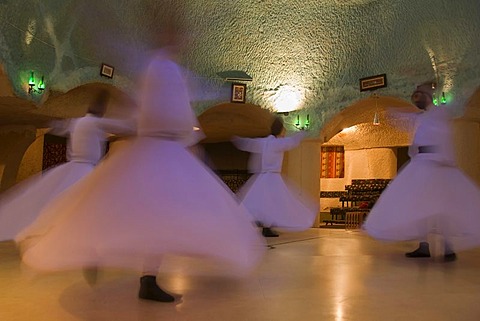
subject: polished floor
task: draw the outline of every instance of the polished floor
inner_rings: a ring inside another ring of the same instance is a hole
[[[0,242],[0,321],[7,321],[75,321],[79,320],[94,321],[113,320],[117,321],[154,320],[181,321],[257,321],[341,320],[370,321],[480,320],[480,249],[459,253],[458,261],[446,263],[439,258],[421,259],[407,259],[402,254],[414,247],[416,243],[383,243],[372,239],[357,230],[316,228],[300,233],[282,233],[280,237],[268,239],[270,246],[262,263],[254,273],[243,278],[232,278],[215,264],[187,259],[166,259],[165,272],[159,274],[159,283],[170,292],[182,294],[175,303],[158,303],[137,299],[138,275],[129,272],[103,271],[94,286],[89,286],[81,272],[66,272],[44,275],[38,275],[21,266],[16,249],[12,242]]]

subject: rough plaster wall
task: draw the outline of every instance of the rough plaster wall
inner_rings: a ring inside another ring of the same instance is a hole
[[[36,129],[29,126],[0,126],[0,145],[1,149],[0,158],[0,167],[1,171],[0,182],[0,192],[10,187],[16,183],[18,170],[23,156],[27,149],[36,138]]]
[[[198,0],[181,1],[167,0],[111,1],[47,0],[43,1],[3,0],[0,4],[0,59],[4,64],[17,94],[25,96],[28,71],[35,70],[39,75],[45,75],[48,89],[66,91],[82,84],[97,81],[110,83],[128,91],[135,91],[135,76],[140,67],[145,49],[151,47],[162,21],[173,12],[179,13],[189,33],[190,42],[184,49],[182,62],[196,74],[191,79],[208,87],[195,99],[198,113],[212,105],[227,98],[228,86],[217,77],[216,72],[235,69],[243,70],[254,78],[247,85],[247,101],[273,110],[285,94],[293,98],[286,108],[304,108],[311,118],[313,136],[331,116],[369,93],[359,93],[358,82],[359,78],[382,73],[387,73],[388,87],[378,91],[383,95],[396,96],[407,100],[415,84],[438,77],[441,89],[446,91],[449,99],[456,98],[455,112],[460,114],[463,109],[463,102],[478,84],[480,77],[480,40],[480,3],[472,0],[342,0],[252,0],[248,1]],[[116,67],[113,80],[99,77],[99,66],[103,61]],[[286,118],[288,125],[295,123],[295,113]]]
[[[296,148],[285,153],[284,158],[284,162],[282,168],[282,173],[298,186],[302,188],[302,192],[304,192],[311,197],[315,198],[315,199],[319,197],[320,171],[320,146],[317,142],[305,140],[301,142],[301,144]]]
[[[351,184],[352,179],[365,179],[376,178],[387,179],[394,178],[397,172],[397,158],[394,150],[390,148],[375,148],[371,149],[366,149],[345,151],[345,174],[344,178],[336,178],[326,179],[324,178],[320,180],[320,191],[345,191],[345,185]],[[322,208],[327,208],[330,206],[338,206],[338,199],[322,199]]]
[[[46,130],[37,130],[36,137],[35,141],[29,146],[24,155],[19,167],[16,182],[17,183],[28,178],[33,175],[38,173],[42,171],[43,157],[44,141],[44,137]]]
[[[373,149],[366,149],[351,151],[345,153],[345,177],[349,179],[362,179],[375,178],[386,179],[393,178],[396,174],[396,168],[397,164],[395,152],[390,148],[375,148]]]
[[[332,138],[326,145],[343,145],[345,150],[353,150],[369,148],[406,146],[409,145],[412,139],[413,127],[402,128],[389,126],[384,124],[376,125],[363,123],[365,124],[360,124],[341,132]]]
[[[285,153],[282,169],[282,174],[286,180],[298,188],[297,191],[300,196],[306,197],[321,206],[319,197],[320,185],[320,143],[313,141],[303,140],[299,146]],[[320,217],[318,214],[313,225],[315,227],[319,225]]]
[[[478,162],[478,158],[480,154],[480,124],[476,122],[464,120],[457,120],[453,122],[454,143],[457,157],[457,163],[460,168],[475,181],[480,185],[480,167]]]

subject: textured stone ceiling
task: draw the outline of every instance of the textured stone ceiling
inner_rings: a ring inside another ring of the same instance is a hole
[[[192,72],[188,78],[196,87],[194,106],[198,114],[228,100],[229,83],[225,83],[217,74],[226,70],[241,70],[252,76],[252,81],[247,83],[247,103],[258,105],[267,110],[300,109],[302,115],[310,115],[313,135],[319,135],[322,128],[340,112],[360,100],[368,98],[371,93],[359,91],[359,78],[386,73],[389,86],[377,90],[378,94],[407,101],[415,85],[430,79],[438,80],[440,91],[446,91],[452,113],[462,114],[465,105],[480,82],[480,4],[473,0],[429,0],[415,1],[393,0],[282,0],[206,1],[148,0],[131,1],[123,0],[46,0],[42,1],[2,0],[0,4],[0,62],[4,67],[13,95],[24,101],[0,98],[1,123],[25,121],[25,113],[34,115],[34,122],[43,122],[46,117],[67,117],[84,113],[86,98],[79,95],[66,99],[61,107],[47,100],[69,92],[75,88],[94,83],[112,86],[128,97],[134,97],[136,80],[147,49],[152,48],[166,18],[173,15],[180,17],[187,36],[181,62]],[[27,80],[32,69],[38,78],[44,75],[49,96],[27,94]],[[99,76],[102,62],[115,66],[113,79]],[[292,113],[284,119],[292,126],[298,113]],[[83,94],[89,96],[91,88],[84,87]],[[34,113],[30,113],[33,103],[37,105]],[[0,87],[0,97],[5,95]]]

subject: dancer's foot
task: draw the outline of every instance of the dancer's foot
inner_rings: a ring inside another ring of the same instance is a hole
[[[416,250],[411,252],[405,253],[405,256],[409,258],[425,258],[430,257],[429,244],[426,242],[420,242],[419,246]]]
[[[449,253],[444,255],[444,261],[447,262],[451,262],[456,261],[457,257],[455,253]]]
[[[278,237],[279,235],[277,233],[273,232],[274,231],[270,228],[263,228],[262,231],[262,235],[265,237]]]
[[[94,266],[90,267],[86,267],[82,270],[84,278],[86,281],[90,286],[94,286],[97,283],[99,271],[97,266]]]
[[[140,283],[139,298],[148,300],[152,300],[162,302],[172,302],[176,299],[171,295],[162,290],[156,283],[156,277],[151,275],[147,275],[140,278]]]

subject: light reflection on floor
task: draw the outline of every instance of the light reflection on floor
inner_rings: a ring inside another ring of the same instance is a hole
[[[342,321],[409,320],[480,320],[480,249],[459,253],[459,261],[447,264],[438,259],[407,259],[402,254],[415,246],[414,242],[384,243],[373,240],[359,231],[321,228],[299,233],[281,233],[280,237],[267,239],[271,246],[262,263],[255,272],[244,278],[231,278],[227,272],[213,264],[187,259],[173,258],[165,260],[164,271],[159,276],[160,284],[180,298],[173,304],[137,300],[138,274],[120,271],[102,271],[96,286],[90,287],[84,280],[81,272],[67,272],[45,275],[36,275],[21,267],[16,249],[11,242],[0,242],[0,320],[11,321],[47,321],[157,320],[180,321],[189,320],[254,321],[325,320]]]

